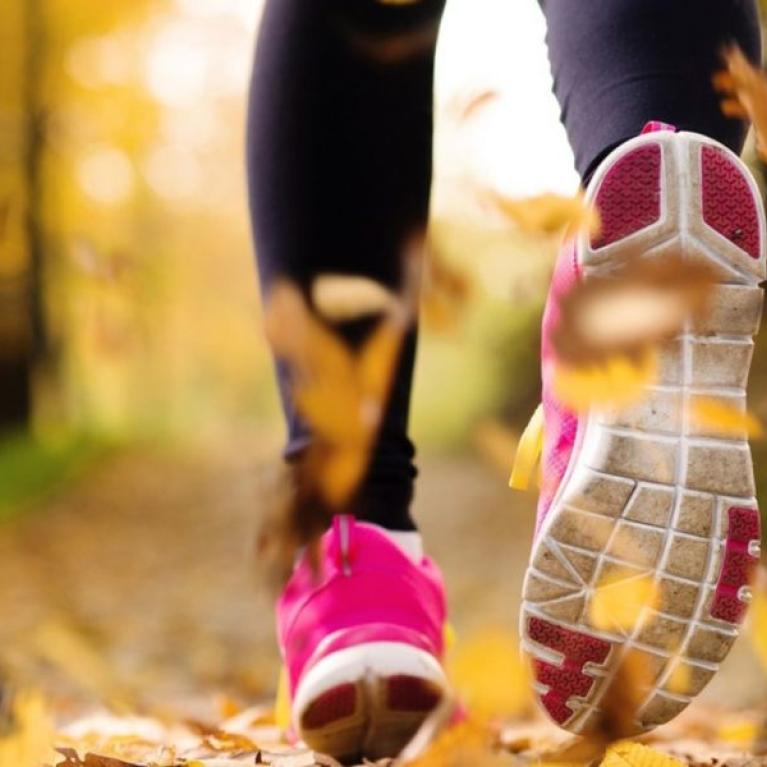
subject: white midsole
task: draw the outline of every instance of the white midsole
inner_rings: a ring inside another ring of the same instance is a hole
[[[381,641],[361,644],[332,653],[315,664],[302,678],[295,693],[292,707],[294,726],[298,729],[301,716],[311,703],[324,693],[340,685],[357,682],[366,678],[385,678],[393,676],[410,676],[427,680],[444,690],[448,688],[447,678],[437,659],[428,652],[404,643]]]

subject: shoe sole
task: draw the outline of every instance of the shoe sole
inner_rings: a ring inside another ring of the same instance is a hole
[[[301,738],[310,748],[342,760],[379,759],[396,756],[412,738],[432,711],[439,705],[447,691],[447,680],[437,660],[427,652],[405,644],[394,642],[371,642],[335,652],[320,661],[305,674],[294,696],[294,725]]]
[[[584,276],[609,270],[632,252],[660,258],[670,251],[704,261],[715,270],[717,281],[707,315],[661,349],[659,380],[647,389],[640,403],[616,412],[590,412],[579,434],[569,466],[534,546],[524,585],[521,632],[526,650],[532,657],[538,697],[553,720],[573,733],[596,727],[608,702],[612,683],[628,654],[644,662],[647,675],[633,724],[639,732],[664,723],[680,713],[708,683],[733,645],[750,596],[748,586],[759,557],[760,526],[748,438],[690,422],[689,407],[697,397],[713,398],[728,406],[745,410],[745,387],[762,309],[761,281],[765,278],[765,223],[759,189],[738,157],[719,144],[697,134],[662,132],[641,136],[621,146],[602,164],[587,192],[602,214],[602,233],[595,242],[582,235],[578,253]],[[640,610],[632,628],[606,631],[596,628],[591,616],[594,588],[613,577],[627,578],[627,572],[638,578],[653,577],[658,596],[655,605]]]

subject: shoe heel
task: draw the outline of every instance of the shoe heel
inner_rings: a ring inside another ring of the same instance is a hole
[[[294,721],[297,732],[311,748],[325,753],[340,754],[349,759],[359,758],[376,759],[395,756],[409,741],[432,710],[438,706],[447,691],[447,680],[437,660],[425,650],[400,642],[385,641],[359,644],[332,652],[320,659],[307,671],[296,692],[294,703]]]

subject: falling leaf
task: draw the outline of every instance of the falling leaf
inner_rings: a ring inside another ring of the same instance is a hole
[[[307,457],[306,462],[322,496],[331,507],[338,509],[351,497],[363,474],[371,445],[381,420],[406,326],[405,315],[400,306],[383,319],[359,352],[355,353],[338,337],[312,316],[298,290],[283,282],[272,289],[266,314],[268,335],[277,355],[288,362],[293,377],[292,396],[301,415],[310,424],[315,436],[316,454]]]
[[[464,121],[471,118],[488,105],[498,100],[500,96],[500,92],[495,89],[486,89],[471,94],[468,98],[464,98],[457,101],[457,103],[452,105],[453,109],[456,113],[459,120]]]
[[[760,67],[752,64],[740,48],[734,45],[725,49],[723,56],[725,68],[714,75],[713,82],[715,89],[724,95],[721,104],[723,113],[730,117],[751,119],[756,137],[757,149],[762,159],[767,161],[767,78]]]
[[[600,364],[594,364],[582,367],[572,367],[559,363],[555,364],[553,376],[553,390],[557,398],[565,405],[576,412],[588,412],[592,407],[609,408],[627,406],[641,399],[647,387],[656,381],[658,368],[657,355],[653,350],[648,350],[638,359],[619,357],[611,358]]]
[[[739,746],[747,750],[762,734],[762,727],[761,722],[745,719],[726,720],[717,730],[717,738],[723,742]]]
[[[482,765],[482,767],[491,767],[496,764],[506,764],[493,749],[493,734],[486,726],[473,719],[467,719],[446,730],[417,758],[406,762],[397,762],[397,764],[405,764],[409,767],[467,767],[467,765]]]
[[[551,235],[560,234],[565,231],[572,232],[584,231],[595,233],[599,231],[599,217],[595,208],[587,203],[582,193],[572,197],[567,197],[550,193],[524,199],[514,199],[495,194],[491,198],[497,208],[508,218],[523,230],[534,234]]]
[[[448,660],[448,673],[458,694],[473,713],[480,717],[509,716],[518,715],[530,709],[532,700],[530,690],[530,675],[528,666],[521,656],[516,637],[500,629],[487,629],[457,643]]]
[[[268,506],[257,542],[257,560],[264,578],[278,588],[292,569],[295,552],[299,546],[309,545],[309,556],[316,560],[316,538],[326,529],[332,515],[343,512],[352,513],[355,493],[365,474],[371,451],[383,418],[402,344],[412,319],[413,281],[417,272],[413,257],[407,257],[405,267],[406,277],[402,300],[387,294],[385,312],[359,348],[354,348],[312,313],[298,288],[287,282],[277,283],[269,293],[265,314],[265,330],[276,355],[288,366],[290,381],[290,394],[300,415],[310,427],[313,439],[302,457],[290,470]],[[366,283],[343,283],[340,288],[336,276],[325,283],[325,308],[340,314],[382,306],[381,294]],[[364,294],[356,304],[349,291],[356,285]]]
[[[648,349],[683,332],[686,322],[693,322],[704,313],[715,281],[712,269],[704,263],[695,262],[673,253],[665,253],[663,258],[644,258],[637,254],[625,258],[607,274],[592,274],[580,281],[560,302],[560,318],[551,338],[557,359],[567,365],[581,367],[597,364],[614,357],[638,358]]]
[[[42,697],[38,693],[28,692],[18,692],[12,702],[8,726],[0,737],[0,767],[38,767],[42,764],[52,762],[55,757],[53,750],[54,731],[51,719]]]
[[[677,658],[672,671],[666,683],[666,687],[672,694],[685,695],[689,694],[692,677],[692,669],[690,665]]]
[[[646,654],[633,648],[624,653],[616,655],[608,666],[608,671],[612,678],[601,699],[599,715],[590,724],[584,733],[585,739],[580,743],[573,746],[571,755],[578,751],[582,759],[589,761],[604,753],[609,746],[619,740],[637,735],[642,729],[636,716],[655,680],[653,669]]]
[[[377,281],[357,275],[345,275],[325,274],[317,277],[312,284],[312,302],[320,315],[331,322],[339,322],[352,320],[372,315],[383,314],[397,309],[399,300],[394,294]]]
[[[466,272],[457,267],[435,249],[431,249],[424,261],[420,298],[421,316],[423,324],[438,332],[448,332],[454,330],[463,316],[471,298],[474,293],[474,286]]]
[[[495,468],[504,475],[508,476],[508,470],[518,449],[519,439],[518,433],[502,422],[497,420],[483,420],[473,430],[473,443],[477,451],[489,465]]]
[[[747,436],[754,439],[761,439],[764,435],[764,429],[759,419],[753,414],[744,409],[729,404],[721,399],[710,397],[698,396],[693,398],[689,406],[692,422],[698,427],[703,427],[715,431],[717,436],[740,438]]]
[[[396,762],[402,764],[409,764],[424,756],[455,718],[458,707],[456,700],[449,696],[444,696],[437,707],[432,711],[398,756]]]
[[[597,629],[615,632],[629,631],[635,627],[643,610],[656,606],[658,598],[657,585],[652,577],[648,575],[637,576],[629,571],[617,573],[608,580],[601,582],[594,591],[590,605],[590,620]]]

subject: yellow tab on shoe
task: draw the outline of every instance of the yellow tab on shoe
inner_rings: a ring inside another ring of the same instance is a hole
[[[520,438],[509,483],[510,487],[520,490],[525,490],[529,488],[543,448],[544,428],[543,407],[540,403]]]
[[[275,723],[283,732],[287,732],[291,726],[291,707],[288,677],[286,666],[282,666],[280,672],[274,712]]]

